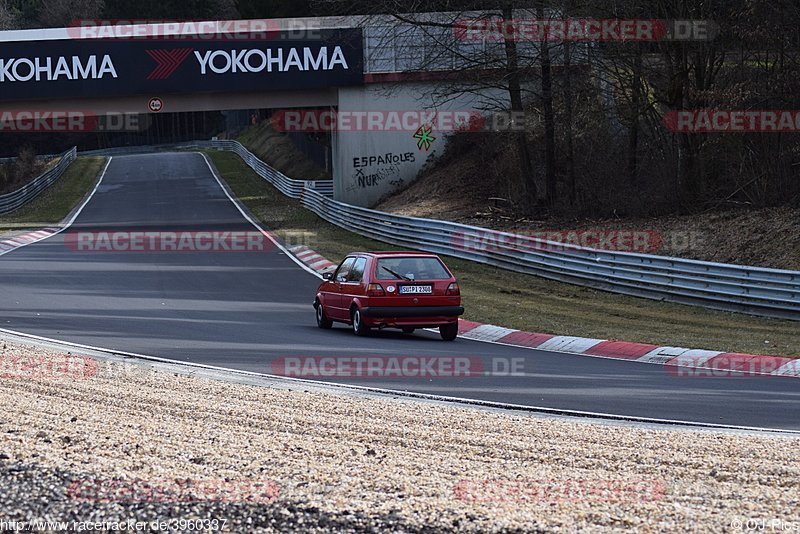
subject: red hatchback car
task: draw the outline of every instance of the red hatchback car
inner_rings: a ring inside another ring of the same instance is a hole
[[[458,317],[464,313],[457,281],[438,256],[426,253],[404,252],[356,252],[348,255],[333,273],[327,273],[318,289],[314,303],[317,323],[320,328],[331,328],[334,321],[352,325],[354,333],[361,336],[368,334],[371,328],[398,328],[407,333],[411,333],[417,328],[438,327],[442,338],[449,341],[454,340],[458,332]]]

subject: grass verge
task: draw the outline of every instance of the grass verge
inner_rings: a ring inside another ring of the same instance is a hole
[[[0,232],[7,230],[19,230],[29,228],[39,228],[44,225],[59,223],[78,205],[96,181],[105,163],[105,157],[78,157],[67,169],[60,179],[32,201],[13,212],[0,216]]]
[[[796,322],[754,317],[619,295],[546,280],[446,256],[446,262],[459,279],[466,310],[465,319],[494,324],[529,331],[690,347],[760,354],[785,355],[800,355],[800,330]],[[336,263],[352,250],[398,250],[393,246],[363,237],[330,224],[303,207],[299,201],[287,198],[251,170],[234,153],[209,151],[210,156],[224,180],[257,218],[287,242],[291,242],[301,234],[309,246]]]

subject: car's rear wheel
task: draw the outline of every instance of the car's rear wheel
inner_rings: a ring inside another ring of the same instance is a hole
[[[410,334],[414,332],[416,328],[412,327],[403,327],[402,330],[402,332],[406,334]]]
[[[316,312],[316,321],[319,328],[324,329],[330,329],[333,323],[325,314],[323,306],[321,302],[317,301]]]
[[[451,341],[455,340],[458,334],[458,323],[450,323],[439,327],[440,334],[443,340],[447,341]]]
[[[368,335],[370,329],[364,324],[362,319],[361,312],[356,306],[351,311],[351,317],[353,332],[358,336],[364,336]]]

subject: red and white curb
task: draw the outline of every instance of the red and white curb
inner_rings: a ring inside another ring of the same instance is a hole
[[[287,248],[293,255],[306,265],[319,273],[329,272],[335,269],[337,265],[333,263],[315,251],[304,245],[297,245],[292,247]]]
[[[22,247],[41,241],[61,232],[65,230],[71,226],[94,195],[98,189],[113,158],[110,155],[107,159],[98,179],[90,193],[84,198],[77,209],[73,210],[71,214],[58,226],[47,227],[20,235],[3,239],[0,239],[0,256]]]
[[[461,320],[459,324],[459,336],[468,339],[559,352],[693,369],[705,369],[713,371],[709,374],[698,372],[699,376],[713,376],[727,372],[731,374],[748,374],[800,377],[800,359],[777,356],[758,355],[667,346],[658,346],[650,344],[526,332],[496,326]],[[687,373],[676,370],[673,374],[686,377]]]
[[[714,376],[728,374],[783,376],[800,378],[800,358],[748,354],[647,344],[631,342],[527,332],[498,326],[463,320],[459,320],[459,337],[471,340],[587,356],[639,362],[674,367],[675,376],[690,376],[693,372],[699,376]],[[287,249],[302,262],[319,273],[329,272],[335,269],[336,265],[305,245],[298,245]],[[685,372],[676,368],[688,368],[697,371]],[[708,374],[699,370],[710,370]]]
[[[60,231],[61,227],[50,227],[11,237],[0,239],[0,256],[16,249],[42,240]]]

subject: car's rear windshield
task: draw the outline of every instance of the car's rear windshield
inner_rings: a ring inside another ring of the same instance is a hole
[[[378,259],[376,270],[377,279],[397,279],[434,280],[449,279],[451,276],[439,259],[432,257],[392,257]]]

